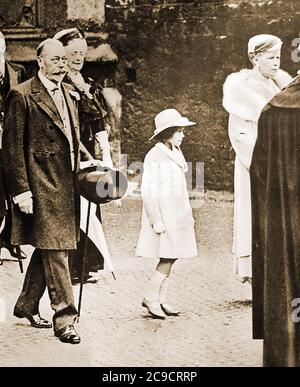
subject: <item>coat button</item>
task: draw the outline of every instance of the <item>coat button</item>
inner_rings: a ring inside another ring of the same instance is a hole
[[[50,152],[50,156],[55,156],[55,152]]]
[[[50,143],[54,143],[55,142],[54,139],[50,139],[49,141]]]

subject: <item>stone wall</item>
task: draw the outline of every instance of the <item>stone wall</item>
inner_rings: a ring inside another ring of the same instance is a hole
[[[104,31],[105,7],[105,0],[1,0],[0,5],[0,28],[4,32],[7,42],[7,57],[15,61],[26,62],[34,61],[36,47],[40,41],[52,35],[59,30],[67,27],[76,26],[80,27],[87,32],[87,36],[90,44],[89,57],[89,61],[96,61],[99,57],[99,52],[98,47],[107,40],[108,35]],[[27,19],[23,16],[27,14]]]
[[[221,106],[223,81],[229,73],[250,66],[246,54],[247,41],[252,35],[260,33],[271,33],[279,35],[284,42],[282,54],[282,67],[295,76],[299,64],[291,61],[292,42],[299,34],[300,0],[254,0],[250,1],[226,0],[221,1],[181,0],[2,0],[9,4],[14,1],[18,4],[39,4],[32,18],[33,27],[22,26],[5,31],[8,44],[8,56],[12,59],[24,63],[31,74],[35,71],[35,48],[40,40],[67,26],[79,26],[87,32],[89,43],[89,57],[84,71],[100,79],[116,76],[118,87],[123,96],[122,152],[129,154],[129,161],[141,161],[151,145],[147,140],[153,132],[153,116],[163,108],[174,107],[198,123],[197,127],[188,129],[183,149],[189,161],[205,161],[205,185],[206,189],[233,190],[233,153],[227,137],[227,117]],[[119,59],[116,72],[116,64],[101,60],[102,44],[110,44]]]
[[[299,66],[291,61],[292,40],[299,36],[299,24],[300,2],[296,1],[214,1],[106,0],[106,27],[109,32],[109,39],[120,58],[119,69],[119,85],[124,98],[124,130],[122,140],[123,152],[130,155],[131,160],[141,160],[151,145],[147,141],[153,130],[153,116],[162,109],[174,107],[198,123],[197,127],[188,129],[183,149],[189,161],[205,161],[205,185],[206,189],[233,190],[233,154],[227,135],[227,116],[222,108],[222,84],[228,74],[250,65],[247,58],[246,48],[248,39],[253,35],[260,33],[271,33],[279,35],[284,42],[283,48],[282,67],[294,76]]]

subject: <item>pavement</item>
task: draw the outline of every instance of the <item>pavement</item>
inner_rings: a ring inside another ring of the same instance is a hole
[[[142,307],[141,302],[156,263],[154,259],[135,257],[134,253],[140,225],[141,201],[138,197],[129,197],[123,200],[121,209],[111,203],[102,206],[103,226],[114,265],[117,281],[108,270],[97,272],[98,284],[86,284],[84,288],[82,310],[80,322],[75,326],[83,341],[78,345],[64,344],[54,337],[51,329],[41,330],[31,327],[27,320],[12,317],[13,307],[22,286],[23,277],[16,262],[6,261],[0,268],[0,366],[53,366],[64,367],[68,366],[127,367],[185,367],[189,366],[262,367],[262,341],[251,339],[251,291],[248,284],[241,284],[233,274],[231,248],[233,209],[232,195],[226,192],[206,192],[204,202],[193,209],[199,253],[198,257],[184,260],[179,260],[175,263],[172,276],[170,280],[169,302],[182,312],[181,317],[170,317],[163,321],[152,319]],[[41,301],[41,314],[45,317],[51,319],[52,314],[47,293]],[[79,286],[75,285],[74,290],[75,297],[78,301]],[[25,246],[24,250],[30,255],[32,251],[32,246]],[[9,256],[8,252],[3,249],[2,256]],[[28,259],[23,262],[26,268]]]

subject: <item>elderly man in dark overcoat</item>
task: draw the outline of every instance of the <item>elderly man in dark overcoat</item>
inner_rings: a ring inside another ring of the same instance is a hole
[[[4,162],[12,213],[12,228],[11,243],[16,244],[30,244],[36,247],[27,270],[22,291],[15,306],[14,316],[27,318],[35,328],[50,328],[51,324],[39,315],[39,302],[47,285],[52,308],[55,312],[53,318],[54,331],[61,341],[74,344],[79,343],[80,339],[74,328],[74,323],[77,313],[74,301],[68,265],[69,250],[76,249],[79,233],[79,196],[76,191],[76,173],[79,168],[79,127],[76,106],[76,95],[62,81],[66,68],[67,59],[63,45],[58,40],[48,39],[41,43],[37,50],[38,61],[40,69],[36,76],[12,89],[8,98],[8,108],[5,115],[3,141]]]

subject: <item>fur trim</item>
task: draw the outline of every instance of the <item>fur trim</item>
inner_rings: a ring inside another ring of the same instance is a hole
[[[270,82],[267,78],[266,81],[256,81],[250,78],[253,70],[244,69],[238,72],[230,74],[226,79],[223,88],[223,106],[228,113],[236,116],[242,119],[257,122],[264,106],[276,95],[275,90],[270,86]],[[280,69],[277,74],[274,80],[280,89],[284,88],[292,81],[292,77],[287,73]]]

